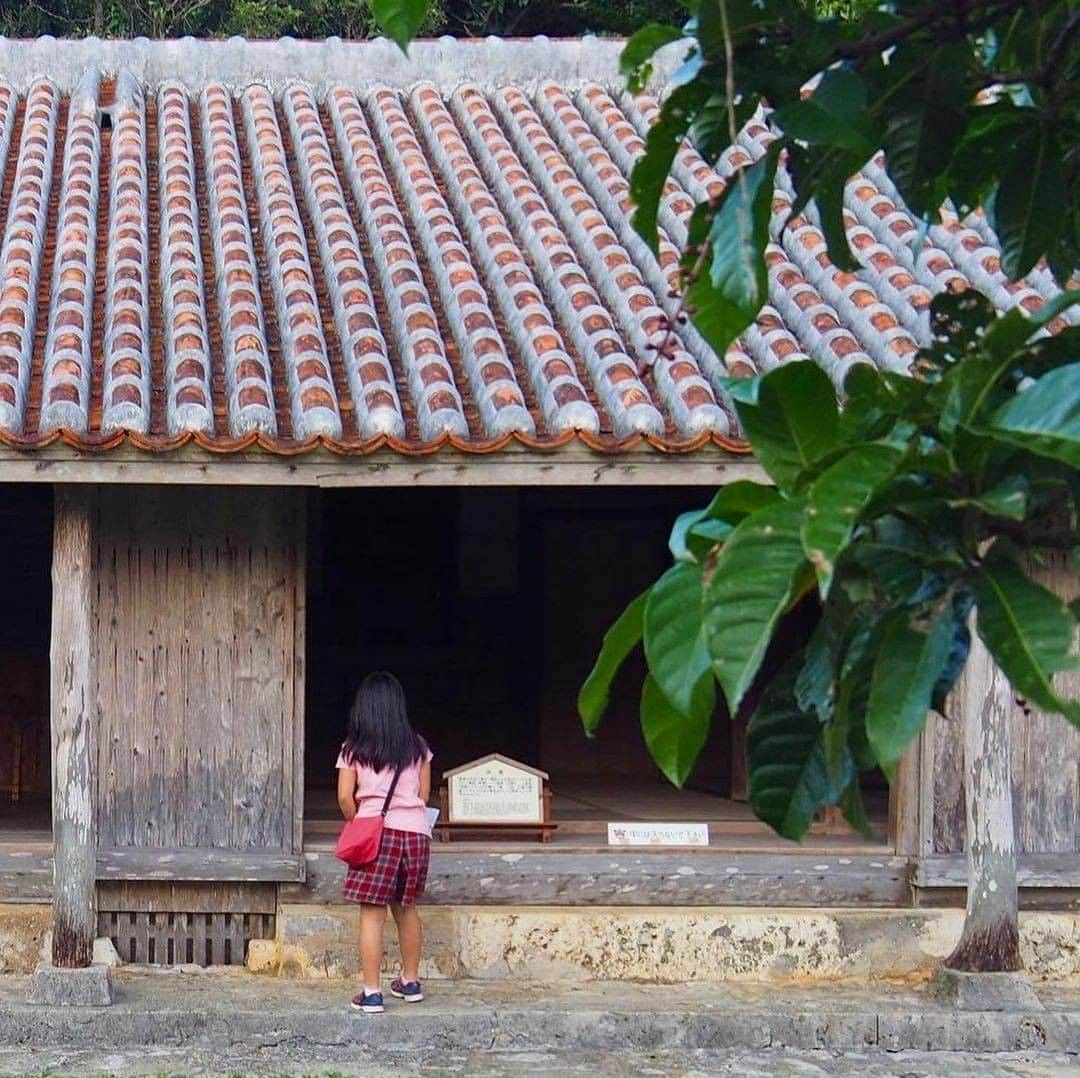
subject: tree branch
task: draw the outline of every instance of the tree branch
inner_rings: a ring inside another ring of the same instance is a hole
[[[936,22],[953,23],[954,33],[967,34],[983,30],[1002,14],[1023,7],[1026,0],[996,0],[990,3],[962,1],[953,5],[954,10],[942,12],[941,1],[928,4],[909,19],[886,31],[868,35],[848,46],[843,46],[836,51],[839,58],[857,60],[879,55],[887,49],[904,41]],[[979,15],[969,22],[968,17],[975,14]]]
[[[1049,88],[1066,53],[1072,40],[1080,30],[1080,11],[1076,11],[1069,18],[1047,52],[1046,59],[1040,68],[1026,72],[991,72],[986,75],[984,82],[985,86],[999,85],[1003,86],[1024,84],[1041,86],[1045,89]]]
[[[1017,523],[996,519],[991,527],[987,528],[984,533],[985,538],[1002,535],[1012,540],[1024,549],[1071,550],[1077,545],[1076,535],[1067,528],[1039,530],[1027,527],[1022,523]]]
[[[1059,34],[1049,49],[1041,71],[1040,83],[1047,86],[1055,71],[1067,52],[1072,40],[1080,29],[1080,12],[1074,8]]]

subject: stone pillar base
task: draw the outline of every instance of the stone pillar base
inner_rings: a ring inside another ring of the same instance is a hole
[[[944,1002],[953,1004],[957,1009],[973,1011],[1040,1011],[1045,1010],[1026,972],[970,972],[941,968],[935,975],[931,984],[931,991]]]
[[[102,1007],[112,1004],[111,982],[109,968],[103,964],[80,968],[63,968],[43,964],[38,966],[32,977],[29,998],[31,1004],[49,1006],[69,1006]]]

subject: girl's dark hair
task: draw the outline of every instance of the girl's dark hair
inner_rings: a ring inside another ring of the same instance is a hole
[[[389,672],[379,671],[368,675],[359,686],[349,716],[343,754],[347,761],[369,767],[378,772],[388,768],[406,768],[424,758],[427,751],[426,742],[412,727],[408,719],[404,690],[396,677]]]

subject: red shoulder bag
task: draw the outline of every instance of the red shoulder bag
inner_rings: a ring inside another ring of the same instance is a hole
[[[395,771],[380,814],[376,816],[355,817],[345,823],[335,846],[335,856],[353,868],[362,868],[374,862],[377,858],[387,813],[401,773],[400,768]]]

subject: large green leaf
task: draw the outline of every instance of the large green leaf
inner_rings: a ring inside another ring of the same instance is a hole
[[[652,70],[652,58],[657,51],[670,43],[680,40],[685,36],[683,31],[672,25],[652,23],[642,27],[633,34],[622,50],[619,61],[620,71],[628,80],[628,87],[631,93],[640,93],[651,78]]]
[[[702,509],[685,512],[677,518],[669,538],[669,548],[675,561],[689,561],[700,560],[719,542],[723,540],[740,521],[756,510],[779,500],[780,496],[775,487],[746,480],[738,480],[721,487],[708,505]]]
[[[838,410],[835,389],[821,368],[810,360],[781,365],[759,379],[756,404],[737,402],[739,418],[759,460],[769,475],[782,490],[792,490],[799,476],[814,466],[836,443]]]
[[[732,525],[737,525],[747,516],[769,505],[776,504],[782,498],[774,486],[747,480],[737,480],[726,484],[719,489],[704,512],[704,518],[723,520]]]
[[[901,450],[890,445],[872,444],[855,447],[824,471],[810,487],[807,496],[806,514],[801,531],[805,552],[815,570],[822,596],[827,597],[831,584],[836,559],[849,541],[861,512],[880,485],[892,474],[904,454]]]
[[[991,104],[969,105],[968,120],[963,136],[955,148],[949,168],[948,184],[950,196],[962,216],[985,204],[997,180],[1002,162],[1008,159],[1018,138],[1030,125],[1038,122],[1038,109],[1020,107],[1006,96]]]
[[[851,274],[863,268],[851,251],[844,214],[845,208],[845,187],[849,178],[864,162],[861,154],[848,153],[840,156],[831,171],[820,176],[814,190],[813,202],[817,208],[820,226],[825,237],[829,258],[837,267]]]
[[[967,124],[967,102],[966,81],[973,62],[971,46],[965,43],[940,45],[929,56],[925,49],[898,50],[887,69],[891,92],[888,106],[882,109],[883,128],[882,147],[886,152],[889,172],[908,205],[920,216],[937,211],[944,191],[942,176],[949,166],[955,147]]]
[[[995,413],[987,429],[989,433],[1039,455],[1052,458],[1074,468],[1080,468],[1080,361],[1051,371],[1007,402]]]
[[[696,687],[691,706],[685,713],[676,708],[651,675],[644,682],[641,703],[641,723],[643,735],[651,756],[663,773],[674,785],[681,787],[688,777],[707,739],[715,702],[715,684],[710,674],[703,677]]]
[[[693,527],[705,519],[705,509],[684,511],[676,518],[669,536],[668,546],[673,558],[677,562],[696,562],[711,548],[712,542],[703,550],[704,542],[694,542],[690,534]],[[732,526],[719,521],[715,523],[721,524],[719,539],[726,538]]]
[[[848,770],[839,786],[826,758],[825,729],[815,716],[800,711],[793,697],[792,688],[795,664],[789,664],[789,669],[771,683],[749,721],[747,735],[749,801],[755,814],[786,838],[798,840],[804,836],[817,812],[836,801],[853,777],[853,769]]]
[[[719,518],[704,517],[696,520],[689,524],[686,534],[686,542],[689,550],[698,562],[703,562],[714,549],[727,538],[734,526]]]
[[[840,798],[839,804],[844,819],[854,831],[869,841],[873,841],[877,836],[873,826],[866,813],[860,786],[857,777],[847,785]]]
[[[1076,622],[1064,600],[1025,576],[1015,564],[1003,558],[991,557],[973,583],[978,608],[977,625],[979,634],[1016,691],[1043,710],[1062,713],[1080,727],[1080,701],[1061,699],[1052,686],[1052,674],[1075,666],[1072,651]]]
[[[666,571],[652,587],[645,607],[644,624],[644,647],[651,675],[675,708],[684,713],[689,712],[695,687],[702,676],[710,670],[710,659],[703,622],[702,583],[702,568],[696,564],[681,562]]]
[[[713,288],[720,292],[731,302],[749,311],[751,319],[766,300],[768,285],[763,251],[768,241],[776,170],[779,158],[779,147],[773,147],[758,161],[734,172],[727,180],[709,230],[710,258],[708,272]]]
[[[1063,164],[1063,149],[1052,121],[1030,126],[1016,138],[1002,172],[999,186],[991,204],[993,223],[1002,246],[1002,270],[1010,280],[1017,280],[1030,271],[1038,259],[1053,248],[1064,223],[1065,208],[1070,202],[1066,173]]]
[[[731,147],[731,115],[726,96],[723,92],[715,92],[706,101],[696,115],[690,131],[690,139],[700,155],[708,161],[716,161]],[[758,104],[758,99],[738,99],[735,108],[736,123],[739,128],[752,116]]]
[[[866,719],[870,688],[872,664],[867,660],[856,667],[848,676],[848,685],[840,703],[843,711],[842,719],[847,729],[848,744],[856,769],[860,771],[870,771],[878,766],[877,758],[867,736]]]
[[[778,108],[774,115],[786,134],[793,138],[812,144],[832,146],[862,152],[865,161],[877,148],[877,137],[867,106],[866,86],[858,74],[848,68],[834,68],[825,72],[812,94],[805,98]]]
[[[1037,378],[1057,368],[1068,365],[1080,357],[1080,325],[1072,325],[1058,329],[1054,334],[1029,342],[1022,352],[1022,368],[1024,377]],[[1074,304],[1080,297],[1080,291],[1075,290],[1062,296],[1068,296]]]
[[[963,498],[950,499],[949,504],[953,506],[970,506],[990,515],[1019,521],[1024,519],[1028,509],[1030,482],[1026,475],[1018,473],[1006,476],[999,482],[981,494]]]
[[[842,67],[827,69],[811,95],[778,108],[774,115],[787,135],[799,142],[788,147],[788,171],[795,189],[794,213],[800,212],[807,201],[813,199],[831,260],[840,268],[853,273],[861,267],[850,251],[844,216],[844,194],[847,181],[877,149],[879,140],[867,102],[866,84],[853,70]]]
[[[697,112],[708,95],[708,89],[700,79],[676,88],[663,103],[658,121],[650,128],[646,140],[646,151],[634,166],[630,181],[631,195],[636,207],[633,218],[634,228],[654,253],[658,252],[658,238],[657,222],[659,203],[677,152]]]
[[[970,425],[980,413],[1003,399],[1009,390],[1005,383],[1006,378],[1017,366],[1017,350],[1037,329],[1017,307],[999,318],[987,302],[978,306],[985,311],[985,321],[975,329],[965,343],[963,333],[953,333],[948,345],[953,348],[966,343],[969,351],[948,369],[943,379],[942,388],[945,394],[940,419],[941,429],[947,434],[953,433],[958,427]],[[982,347],[977,344],[977,334],[983,334]],[[985,346],[988,338],[990,347]]]
[[[622,663],[641,640],[643,633],[644,614],[651,587],[635,598],[605,634],[600,652],[593,668],[578,694],[578,711],[587,733],[591,735],[596,731],[609,703],[611,685]]]
[[[407,53],[409,43],[416,37],[428,15],[429,0],[371,0],[371,11],[380,29],[398,45],[402,51]]]
[[[893,616],[882,632],[876,649],[866,717],[867,734],[880,766],[890,778],[903,751],[922,728],[932,704],[933,690],[948,663],[954,638],[954,625],[951,604],[927,626],[911,622],[908,611],[901,611]]]
[[[1017,307],[998,317],[984,296],[970,303],[968,313],[974,322],[964,322],[959,332],[952,334],[953,347],[966,341],[969,349],[975,349],[955,363],[945,376],[946,397],[941,412],[941,428],[950,434],[959,426],[969,426],[978,422],[988,409],[999,404],[1012,393],[1010,381],[1020,366],[1027,367],[1026,359],[1050,369],[1060,365],[1060,357],[1040,357],[1039,351],[1022,353],[1025,343],[1068,308],[1080,301],[1080,292],[1073,290],[1060,294],[1032,315]],[[963,301],[962,297],[951,297],[952,307]],[[951,322],[954,328],[960,323]]]
[[[974,601],[969,590],[962,588],[954,593],[951,610],[951,615],[953,623],[951,631],[952,642],[945,667],[934,686],[931,703],[932,708],[940,712],[944,712],[946,699],[967,663],[970,651],[971,637],[968,625],[968,616]]]
[[[795,679],[793,690],[796,704],[804,712],[816,712],[820,722],[831,718],[834,690],[834,671],[838,642],[826,608],[825,616],[820,620],[806,645],[804,657]]]
[[[866,720],[876,643],[886,614],[878,605],[868,602],[849,605],[834,598],[826,602],[825,615],[837,621],[837,632],[841,637],[842,658],[838,665],[835,696],[832,711],[832,723],[843,735],[855,767],[862,772],[877,767],[877,759],[867,737]]]
[[[852,547],[852,559],[874,584],[878,592],[892,600],[917,595],[929,581],[955,577],[964,571],[964,562],[950,546],[933,546],[912,522],[893,516],[886,516],[874,521],[868,535]]]
[[[764,255],[768,240],[779,148],[779,142],[757,161],[730,176],[715,208],[703,203],[695,211],[691,223],[689,239],[691,249],[702,241],[709,246],[704,267],[687,289],[687,305],[693,312],[694,325],[719,354],[751,323],[767,299],[768,278]],[[684,265],[693,272],[697,258],[692,252],[684,260]]]
[[[779,618],[811,579],[799,533],[804,504],[797,499],[765,507],[742,521],[721,548],[705,595],[705,630],[714,672],[724,691],[731,712],[735,713],[759,668]]]
[[[810,202],[816,204],[820,226],[825,236],[829,256],[836,266],[851,272],[862,268],[851,252],[844,219],[845,187],[851,176],[861,168],[872,151],[817,143],[788,142],[786,165],[793,196],[790,211],[783,225],[792,217],[801,213]],[[810,102],[801,102],[791,108],[798,108]]]
[[[902,420],[909,423],[912,416],[917,416],[925,406],[925,399],[929,386],[919,380],[893,372],[884,372],[864,363],[853,366],[845,378],[844,387],[845,399],[838,426],[839,441],[849,443],[868,442],[888,438],[891,444],[894,440],[890,435]]]

